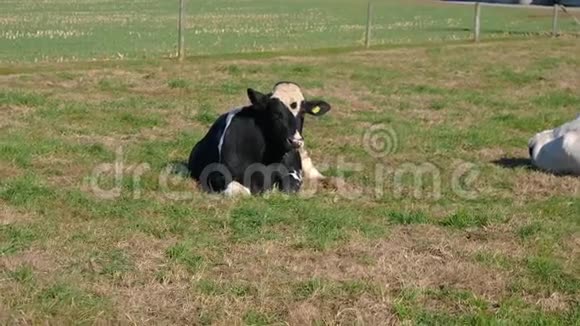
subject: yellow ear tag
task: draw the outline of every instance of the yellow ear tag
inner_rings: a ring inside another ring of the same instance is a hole
[[[313,112],[311,113],[318,114],[321,110],[322,109],[318,106],[314,107],[311,111]]]

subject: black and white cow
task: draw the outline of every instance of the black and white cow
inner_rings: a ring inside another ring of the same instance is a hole
[[[316,180],[324,179],[324,176],[315,168],[309,155],[304,145],[303,132],[305,114],[316,116],[322,116],[331,110],[331,106],[327,102],[319,100],[306,100],[299,85],[292,82],[280,82],[275,85],[271,96],[278,99],[285,104],[296,118],[298,131],[294,138],[294,142],[300,145],[299,150],[301,158],[304,177],[305,179]]]
[[[302,184],[302,163],[298,149],[300,142],[295,139],[298,130],[297,119],[282,101],[271,94],[266,95],[248,88],[248,96],[251,102],[250,106],[228,112],[217,119],[203,139],[196,144],[191,153],[188,164],[192,177],[199,181],[204,189],[210,192],[223,192],[227,195],[254,194],[277,188],[285,192],[297,192]]]
[[[540,169],[554,173],[563,174],[580,175],[580,114],[576,119],[557,128],[543,131],[531,138],[528,145],[530,156],[533,165]]]

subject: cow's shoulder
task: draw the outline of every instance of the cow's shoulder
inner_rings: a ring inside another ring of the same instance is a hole
[[[263,153],[266,147],[266,141],[261,131],[256,124],[254,120],[244,116],[236,116],[231,122],[225,133],[221,151],[224,159],[233,155],[244,158],[250,159],[262,160]]]
[[[227,166],[234,175],[240,173],[250,165],[254,163],[263,161],[266,145],[266,141],[261,130],[256,123],[256,120],[250,109],[242,108],[236,112],[235,116],[230,119],[224,134],[221,146],[221,162]]]

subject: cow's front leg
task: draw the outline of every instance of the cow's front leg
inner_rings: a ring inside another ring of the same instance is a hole
[[[236,197],[251,196],[251,192],[248,188],[241,184],[235,181],[230,182],[227,187],[224,192],[223,192],[225,196],[231,198]]]
[[[312,160],[307,152],[304,147],[301,147],[299,151],[300,153],[304,178],[310,180],[321,180],[325,179],[325,176],[320,173],[314,166]]]

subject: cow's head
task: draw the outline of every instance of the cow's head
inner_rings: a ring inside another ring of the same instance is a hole
[[[247,92],[252,105],[249,109],[254,110],[257,118],[257,122],[267,138],[273,145],[279,148],[285,153],[299,146],[294,140],[295,136],[298,132],[297,121],[294,114],[288,108],[284,103],[277,98],[270,96],[273,94],[265,94],[249,88]]]
[[[296,147],[302,146],[304,142],[303,137],[303,128],[305,115],[308,114],[315,116],[322,116],[331,110],[331,106],[325,101],[317,100],[307,101],[304,96],[300,88],[300,86],[292,82],[279,82],[274,88],[271,97],[277,99],[284,104],[296,119],[297,131],[293,137],[292,141]]]

